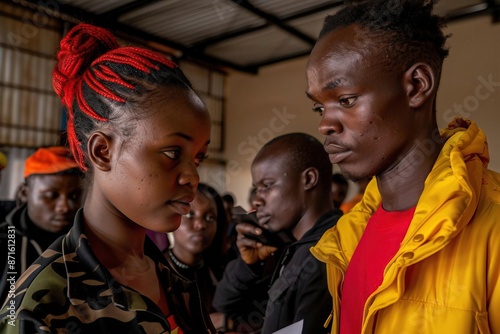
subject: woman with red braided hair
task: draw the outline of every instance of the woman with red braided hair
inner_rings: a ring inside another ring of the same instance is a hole
[[[210,118],[205,106],[177,65],[163,56],[143,48],[120,47],[110,31],[87,24],[78,24],[61,41],[57,64],[53,74],[53,85],[68,113],[68,141],[80,168],[87,173],[88,188],[83,208],[78,211],[73,228],[49,247],[12,287],[0,313],[0,333],[216,333],[201,302],[196,283],[175,274],[160,251],[146,235],[146,230],[169,232],[179,228],[182,215],[189,213],[199,180],[197,168],[205,157],[210,136]]]

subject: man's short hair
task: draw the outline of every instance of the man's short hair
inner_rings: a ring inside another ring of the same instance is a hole
[[[319,35],[319,40],[331,31],[353,25],[358,25],[370,38],[365,40],[368,46],[372,43],[384,43],[385,55],[380,58],[389,69],[395,69],[403,72],[414,63],[422,61],[431,65],[439,81],[443,59],[448,56],[448,51],[444,46],[449,35],[444,36],[442,29],[445,25],[443,18],[432,14],[434,1],[428,0],[372,0],[359,3],[351,3],[336,13],[325,18],[323,27]],[[367,46],[365,50],[371,50]]]
[[[331,181],[332,165],[322,143],[314,137],[305,133],[289,133],[274,138],[265,144],[258,153],[255,159],[256,160],[265,152],[273,151],[275,147],[287,148],[279,152],[284,156],[285,164],[292,170],[299,173],[312,166],[317,169],[323,185],[329,190],[331,186],[330,179]]]

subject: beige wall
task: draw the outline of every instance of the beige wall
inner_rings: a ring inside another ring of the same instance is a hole
[[[487,135],[490,151],[491,160],[489,165],[492,170],[500,171],[500,24],[492,24],[489,16],[480,17],[453,23],[448,26],[447,32],[453,34],[447,43],[451,55],[445,60],[438,102],[438,121],[440,126],[445,126],[454,115],[466,117],[477,122]]]
[[[306,58],[263,68],[257,76],[238,73],[231,74],[228,81],[229,90],[228,95],[226,119],[226,156],[228,163],[226,182],[226,189],[235,194],[238,204],[247,207],[248,192],[251,186],[250,164],[260,147],[275,136],[291,132],[305,132],[311,134],[320,139],[316,124],[319,120],[319,116],[311,111],[312,105],[305,95],[306,86],[304,69],[306,62]]]
[[[258,149],[266,142],[277,135],[297,131],[309,133],[322,140],[317,128],[319,116],[311,111],[312,104],[305,96],[306,85],[304,72],[307,59],[302,58],[261,69],[258,75],[250,75],[239,73],[233,73],[229,76],[226,124],[226,157],[228,164],[225,177],[226,189],[235,195],[238,204],[247,207],[248,191],[251,185],[250,164]],[[449,24],[446,32],[454,34],[447,44],[450,48],[450,56],[445,61],[438,103],[438,125],[443,126],[456,115],[462,115],[474,120],[484,129],[488,137],[491,157],[490,168],[500,171],[500,68],[500,24],[492,25],[489,17],[485,16]]]

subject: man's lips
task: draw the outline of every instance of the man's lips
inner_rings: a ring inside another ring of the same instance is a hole
[[[269,222],[270,216],[266,214],[257,214],[257,216],[258,222],[260,226],[263,226]]]
[[[60,227],[62,226],[66,226],[72,223],[72,218],[59,218],[55,217],[57,218],[52,219],[52,225]]]
[[[330,160],[333,164],[338,163],[345,159],[351,152],[349,149],[343,146],[337,144],[331,143],[326,142],[324,146],[325,150],[329,155]]]

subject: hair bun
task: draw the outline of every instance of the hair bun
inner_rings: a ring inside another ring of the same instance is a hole
[[[118,48],[119,44],[111,32],[103,28],[88,24],[82,23],[71,29],[67,35],[60,41],[60,48],[57,57],[57,64],[52,75],[53,86],[56,93],[63,99],[63,90],[68,80],[76,78],[82,75],[85,70],[95,59],[109,51]]]

